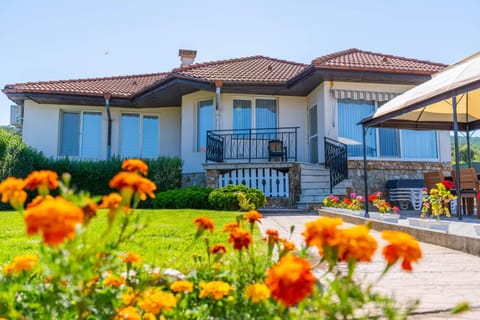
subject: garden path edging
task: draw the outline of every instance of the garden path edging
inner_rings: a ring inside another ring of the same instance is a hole
[[[388,230],[393,230],[405,232],[415,237],[418,241],[432,244],[478,256],[480,256],[480,239],[450,233],[446,233],[438,231],[418,228],[380,221],[352,215],[345,214],[328,210],[328,209],[323,208],[321,209],[317,209],[317,213],[322,216],[335,217],[341,217],[345,222],[355,224],[364,224],[368,222],[373,230],[379,231]]]

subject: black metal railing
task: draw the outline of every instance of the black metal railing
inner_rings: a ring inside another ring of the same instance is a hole
[[[348,166],[347,145],[340,142],[327,137],[325,137],[325,167],[330,169],[330,192],[333,192],[333,187],[342,181],[348,178]]]
[[[284,127],[282,128],[239,129],[225,130],[211,130],[207,131],[206,161],[221,162],[227,160],[234,160],[248,162],[255,160],[262,160],[297,161],[297,133],[298,127]]]

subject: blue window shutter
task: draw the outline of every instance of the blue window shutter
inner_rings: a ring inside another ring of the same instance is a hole
[[[206,141],[207,131],[213,129],[213,100],[207,100],[198,102],[197,119],[197,151],[202,152],[206,152]]]
[[[79,156],[79,148],[80,126],[80,113],[64,112],[63,111],[62,115],[60,150],[60,156]]]
[[[159,156],[159,121],[157,116],[144,116],[143,119],[142,145],[142,157],[147,158],[155,158]]]
[[[83,157],[97,159],[100,157],[101,147],[101,130],[102,120],[101,113],[95,113],[85,112],[83,114],[82,127],[82,131],[81,156]]]
[[[121,133],[120,139],[121,143],[120,148],[120,154],[122,158],[140,157],[139,146],[139,138],[140,122],[140,118],[138,114],[122,114],[121,119]]]

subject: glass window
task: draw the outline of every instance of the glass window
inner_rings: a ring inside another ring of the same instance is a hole
[[[400,157],[400,149],[399,134],[399,130],[397,129],[383,128],[379,128],[379,145],[380,157]]]
[[[256,99],[255,118],[255,124],[257,129],[262,128],[277,128],[277,115],[276,100],[270,99]]]
[[[93,113],[85,112],[83,116],[81,151],[81,156],[88,158],[99,158],[101,150],[101,127],[102,123],[101,114],[97,113]]]
[[[213,130],[213,100],[207,100],[198,102],[197,117],[197,152],[206,152],[206,138],[208,130]]]
[[[252,114],[251,109],[251,100],[233,100],[233,129],[250,129],[251,127]]]
[[[355,157],[363,156],[363,129],[361,125],[357,125],[358,122],[370,114],[375,110],[375,104],[373,101],[369,101],[346,99],[339,99],[337,104],[338,108],[338,134],[348,146],[348,155]],[[377,156],[376,141],[376,129],[368,129],[366,136],[367,156]]]
[[[62,115],[60,151],[60,156],[79,156],[79,148],[80,140],[79,142],[80,132],[80,113],[64,112],[63,111]]]
[[[140,157],[139,135],[140,131],[140,118],[138,114],[122,114],[121,119],[121,134],[120,139],[121,143],[120,148],[120,154],[122,158]]]
[[[130,158],[134,157],[149,158],[159,157],[159,120],[157,116],[145,116],[138,114],[122,114],[121,118],[120,149],[120,154],[122,158]]]
[[[420,159],[424,158],[429,159],[438,159],[437,138],[436,131],[401,130],[402,150],[402,154],[404,158],[416,159]]]
[[[154,116],[146,116],[143,118],[142,147],[142,157],[147,158],[151,158],[158,157],[159,153],[159,132],[158,117]]]
[[[102,118],[101,113],[87,112],[63,112],[61,122],[60,147],[59,155],[64,156],[77,156],[96,159],[100,157],[101,149],[101,134]]]

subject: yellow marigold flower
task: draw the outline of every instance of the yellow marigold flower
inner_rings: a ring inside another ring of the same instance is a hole
[[[162,310],[171,311],[176,305],[177,301],[174,295],[169,292],[165,292],[161,290],[152,288],[144,291],[138,299],[138,306],[145,312],[149,312],[158,315]]]
[[[119,287],[120,286],[125,284],[126,282],[124,278],[119,276],[113,275],[109,275],[103,280],[103,284],[107,286]]]
[[[152,313],[145,313],[143,316],[143,320],[157,320],[157,317]],[[163,320],[164,320],[166,319],[162,316],[158,319]]]
[[[43,237],[43,242],[49,245],[56,245],[62,243],[66,238],[73,239],[75,232],[76,225],[83,223],[84,217],[83,211],[72,203],[60,197],[56,198],[46,199],[36,206],[27,209],[24,218],[27,228],[27,234],[31,235],[38,233],[42,233]]]
[[[278,263],[267,271],[267,275],[265,282],[270,291],[272,296],[286,306],[291,306],[295,305],[309,295],[313,293],[313,289],[315,284],[315,278],[313,275],[309,262],[304,259],[288,254],[282,258]]]
[[[408,271],[412,271],[411,262],[417,262],[422,257],[422,253],[418,241],[414,237],[409,234],[403,232],[397,231],[382,231],[382,238],[391,243],[383,248],[382,253],[385,259],[389,265],[394,264],[398,259],[403,258],[401,266],[403,270]]]
[[[215,254],[225,254],[227,250],[226,249],[225,245],[221,244],[214,244],[210,249],[210,253]]]
[[[259,223],[261,218],[263,218],[263,215],[255,210],[251,210],[243,214],[244,219],[249,221],[250,224],[253,224],[258,221]]]
[[[323,254],[323,246],[334,246],[337,244],[338,232],[337,226],[341,225],[344,222],[339,218],[335,218],[323,217],[313,221],[306,223],[306,228],[302,235],[304,236],[306,244],[309,246],[316,246],[318,249],[320,254]]]
[[[25,180],[25,187],[30,190],[35,190],[37,189],[40,194],[44,195],[48,194],[49,190],[57,189],[59,183],[58,180],[58,175],[56,172],[48,170],[40,170],[38,171],[34,171],[27,176]]]
[[[219,300],[221,299],[226,295],[233,289],[228,283],[221,281],[212,281],[207,283],[203,282],[199,282],[199,286],[201,289],[199,296],[200,298],[211,297],[215,299],[215,300]]]
[[[129,305],[133,303],[136,297],[135,292],[134,294],[133,289],[132,287],[128,287],[127,290],[127,292],[122,294],[122,300],[124,304],[128,306]]]
[[[369,229],[364,225],[360,225],[349,228],[340,230],[338,248],[338,261],[348,261],[349,259],[353,259],[357,261],[369,262],[370,261],[378,246],[377,242],[369,233]]]
[[[116,314],[114,320],[141,320],[142,318],[138,311],[135,307],[129,306],[121,308],[120,308],[116,310]]]
[[[249,245],[254,243],[253,242],[251,235],[249,231],[237,228],[231,232],[228,242],[233,244],[234,249],[237,250],[242,250],[243,248],[248,249]]]
[[[266,300],[270,297],[270,292],[268,288],[265,284],[261,284],[255,283],[256,284],[251,284],[247,286],[245,292],[245,296],[251,300],[255,303]]]
[[[22,272],[23,271],[29,271],[37,264],[39,260],[37,256],[29,254],[24,254],[26,255],[21,255],[14,258],[12,263],[3,267],[3,272],[7,274],[18,273]]]
[[[22,179],[18,179],[13,177],[9,177],[0,183],[0,192],[2,195],[1,202],[5,203],[9,202],[12,207],[16,210],[22,209],[25,202],[27,198],[27,193],[23,190],[25,186],[25,181]]]
[[[148,172],[148,165],[143,161],[139,159],[128,159],[123,161],[121,168],[124,170],[132,172],[139,172],[146,176]]]
[[[140,265],[142,260],[140,256],[136,253],[132,252],[128,252],[122,259],[123,262],[128,263],[134,263],[138,265]]]
[[[193,290],[193,283],[189,281],[183,280],[177,280],[179,281],[175,281],[170,285],[170,289],[175,292],[192,292]]]
[[[229,223],[224,226],[222,232],[223,233],[229,233],[236,229],[240,227],[238,223],[236,222],[232,222],[234,223]]]
[[[154,199],[155,196],[153,192],[156,188],[156,185],[150,180],[141,176],[134,172],[120,172],[110,180],[109,185],[111,188],[115,188],[121,191],[122,195],[126,195],[130,198],[131,194],[136,194],[140,196],[140,200],[146,200],[147,195]]]

